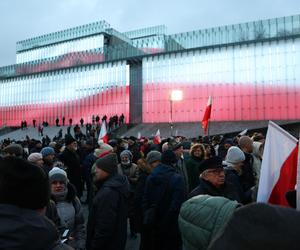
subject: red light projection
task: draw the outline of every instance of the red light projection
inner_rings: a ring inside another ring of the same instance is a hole
[[[144,85],[143,92],[143,122],[147,123],[158,122],[170,122],[170,113],[171,109],[170,105],[172,104],[172,118],[173,122],[194,122],[202,119],[209,94],[213,97],[212,112],[211,120],[216,121],[231,121],[254,120],[264,120],[275,119],[277,120],[300,119],[300,108],[297,102],[300,97],[300,87],[290,86],[277,86],[266,84],[262,85],[230,84],[206,84],[160,83],[149,83]],[[171,90],[176,89],[182,90],[183,94],[183,100],[171,103],[169,98]]]

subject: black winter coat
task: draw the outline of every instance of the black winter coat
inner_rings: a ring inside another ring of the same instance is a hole
[[[16,206],[5,204],[0,204],[0,249],[41,250],[54,250],[62,249],[63,250],[72,249],[67,246],[60,244],[58,233],[53,223],[49,219],[44,216],[33,210],[25,209],[20,208]]]
[[[200,184],[190,193],[188,198],[195,197],[193,196],[208,194],[206,195],[217,196],[221,196],[229,199],[238,201],[239,203],[242,202],[242,197],[240,197],[240,194],[238,190],[234,185],[229,182],[225,182],[225,183],[222,187],[218,188],[214,186],[209,182],[201,178],[199,179],[200,183]]]
[[[86,246],[87,250],[121,250],[125,249],[127,234],[127,199],[129,192],[129,185],[126,177],[116,174],[108,178],[102,185],[94,198],[93,203],[89,217],[87,227],[87,241]]]
[[[77,196],[80,198],[82,195],[82,188],[81,173],[80,160],[78,155],[77,154],[77,153],[71,151],[67,148],[65,148],[65,149],[59,157],[59,158],[64,164],[67,168],[66,170],[69,181],[75,186],[77,192]]]

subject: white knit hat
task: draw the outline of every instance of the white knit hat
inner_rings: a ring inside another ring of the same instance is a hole
[[[62,169],[57,167],[53,167],[51,171],[49,171],[49,180],[51,184],[54,181],[65,181],[63,182],[67,183],[67,173]]]
[[[245,160],[245,156],[243,152],[239,147],[233,146],[229,148],[225,159],[225,164],[235,164],[241,162],[243,162]]]
[[[29,155],[27,160],[32,163],[34,163],[38,161],[38,160],[42,160],[43,158],[42,154],[40,153],[32,153]]]

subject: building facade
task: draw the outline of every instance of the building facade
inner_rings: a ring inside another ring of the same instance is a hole
[[[30,123],[34,119],[38,122],[46,121],[53,125],[56,118],[71,118],[77,124],[82,116],[86,122],[91,122],[92,116],[111,116],[124,114],[127,122],[135,123],[174,122],[187,122],[198,121],[202,119],[208,96],[213,97],[212,121],[276,120],[300,119],[300,107],[297,101],[300,97],[300,15],[271,19],[168,35],[165,26],[158,26],[122,33],[115,30],[105,21],[98,22],[17,42],[16,64],[0,68],[0,125],[19,125],[23,119]],[[184,98],[180,101],[171,101],[170,96],[172,90],[181,90]]]

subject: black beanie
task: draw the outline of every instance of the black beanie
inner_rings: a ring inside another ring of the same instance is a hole
[[[25,160],[14,157],[7,157],[4,159],[0,160],[0,203],[5,204],[9,204],[17,206],[22,208],[33,209],[40,209],[44,207],[48,204],[50,195],[49,185],[48,178],[43,170],[39,167],[32,164]]]
[[[65,144],[66,146],[76,141],[71,135],[66,135],[65,138]]]
[[[110,174],[114,174],[117,173],[117,169],[118,161],[117,155],[115,153],[111,153],[101,158],[96,161],[96,167],[97,167]]]

